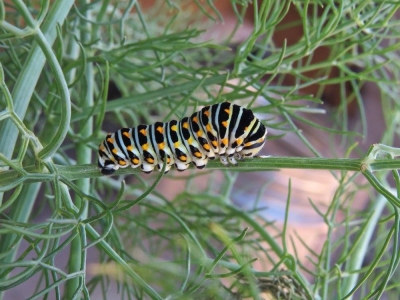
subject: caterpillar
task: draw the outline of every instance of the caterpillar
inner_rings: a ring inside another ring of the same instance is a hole
[[[191,162],[199,169],[204,168],[209,160],[219,157],[224,165],[237,165],[237,160],[241,160],[245,157],[253,157],[260,151],[266,142],[267,129],[254,115],[252,111],[243,107],[226,102],[203,107],[200,111],[194,113],[189,117],[164,123],[158,122],[151,125],[142,125],[132,128],[122,128],[112,134],[108,134],[99,147],[98,154],[99,154],[98,165],[103,175],[110,175],[120,168],[130,167],[135,168],[140,167],[144,173],[151,173],[157,167],[160,172],[166,162],[165,173],[174,165],[178,171],[185,171]]]

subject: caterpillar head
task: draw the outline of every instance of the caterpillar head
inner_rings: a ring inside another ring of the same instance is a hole
[[[245,157],[251,157],[257,155],[263,147],[266,141],[267,130],[265,126],[259,121],[257,120],[247,137],[244,140],[244,146],[241,151],[240,154]]]
[[[98,158],[98,165],[101,170],[101,173],[108,176],[113,174],[119,167],[118,164],[113,163],[113,159],[112,155],[104,145],[105,141],[104,141],[100,144],[98,152],[99,157]]]

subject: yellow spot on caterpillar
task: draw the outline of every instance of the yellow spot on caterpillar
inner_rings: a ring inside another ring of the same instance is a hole
[[[196,115],[195,117],[192,118],[192,121],[198,123],[198,119]]]
[[[110,137],[111,138],[107,138],[107,142],[112,143],[114,143],[114,139]]]
[[[218,145],[217,141],[213,141],[211,142],[214,147],[217,147]]]
[[[248,126],[247,125],[244,129],[244,131],[247,131],[248,130]]]
[[[243,141],[243,139],[239,138],[240,139],[236,139],[238,140],[236,141],[238,145],[241,145]]]
[[[191,136],[188,140],[188,143],[191,145],[193,143],[193,139]]]
[[[163,127],[162,126],[159,126],[159,128],[158,126],[156,130],[160,133],[163,134]]]
[[[126,147],[128,151],[133,151],[133,147],[130,145]]]
[[[184,155],[181,155],[179,158],[180,160],[185,162],[187,159],[188,158]]]
[[[210,115],[210,114],[208,110],[206,111],[204,111],[204,116],[205,114],[208,118]]]
[[[251,146],[252,144],[252,142],[249,142],[244,145],[246,146]]]
[[[221,140],[222,144],[227,145],[228,144],[228,140],[229,139],[225,138]]]
[[[138,165],[139,164],[139,160],[137,158],[133,158],[135,159],[132,159],[133,164]]]
[[[212,128],[210,123],[209,122],[206,126],[206,128],[208,132],[212,132]]]
[[[201,158],[201,156],[202,156],[200,152],[196,152],[192,153],[195,154],[193,155],[199,158]]]
[[[149,157],[149,158],[146,159],[148,163],[154,163],[154,159],[153,159]]]
[[[177,148],[180,146],[180,142],[179,141],[174,143],[174,147]]]
[[[227,121],[223,121],[222,124],[224,127],[227,127],[228,124]]]
[[[146,129],[141,129],[139,132],[143,135],[145,136],[147,133]]]
[[[125,164],[127,163],[123,160],[119,160],[119,164],[123,166],[127,165]]]
[[[142,149],[145,151],[147,151],[149,147],[147,143],[142,145]]]
[[[163,150],[165,146],[165,143],[163,142],[158,144],[159,149]]]
[[[210,150],[210,145],[208,144],[203,144],[203,148],[207,150]]]
[[[168,165],[171,161],[171,160],[168,156],[167,161]]]
[[[228,109],[224,109],[225,112],[229,114],[230,112],[230,110]]]
[[[112,149],[112,152],[115,154],[117,154],[118,150],[117,152],[117,149],[113,148],[115,149]]]
[[[171,125],[171,130],[176,131],[177,131],[177,127],[178,126],[174,125],[172,127]]]
[[[105,148],[102,144],[100,147],[101,152],[102,150],[104,153],[106,149]]]
[[[198,131],[196,132],[198,133],[196,133],[198,137],[201,137],[202,135],[202,131],[200,130]]]
[[[129,138],[130,138],[130,133],[128,132],[123,132],[123,135]]]
[[[189,127],[188,122],[184,122],[182,126],[186,129],[190,128]]]

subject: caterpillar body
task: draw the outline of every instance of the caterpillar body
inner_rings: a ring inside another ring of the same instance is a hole
[[[185,171],[191,162],[199,169],[204,168],[209,160],[219,157],[223,165],[237,165],[237,160],[255,156],[265,144],[267,132],[266,127],[256,118],[251,110],[228,102],[225,102],[204,107],[189,117],[185,117],[181,120],[174,120],[165,123],[157,122],[151,125],[142,125],[132,128],[122,128],[112,134],[108,134],[99,147],[98,154],[99,154],[98,165],[103,175],[110,175],[120,168],[130,167],[135,168],[140,167],[143,172],[148,173],[152,172],[156,166],[160,172],[166,162],[165,173],[174,165],[178,171]]]

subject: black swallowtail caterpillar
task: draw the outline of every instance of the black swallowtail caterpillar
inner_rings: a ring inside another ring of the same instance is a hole
[[[132,128],[123,128],[107,136],[99,147],[99,155],[98,164],[101,169],[101,173],[105,175],[111,175],[118,169],[130,166],[134,168],[141,167],[142,172],[151,173],[156,165],[158,170],[162,170],[164,162],[166,162],[165,172],[169,171],[174,164],[178,171],[185,171],[191,162],[199,169],[204,168],[208,161],[220,157],[221,162],[225,165],[237,165],[237,161],[245,157],[255,156],[262,148],[266,140],[267,130],[263,124],[256,118],[251,110],[228,102],[207,106],[193,114],[178,121],[174,120],[165,123],[157,122],[151,125],[142,125]]]

